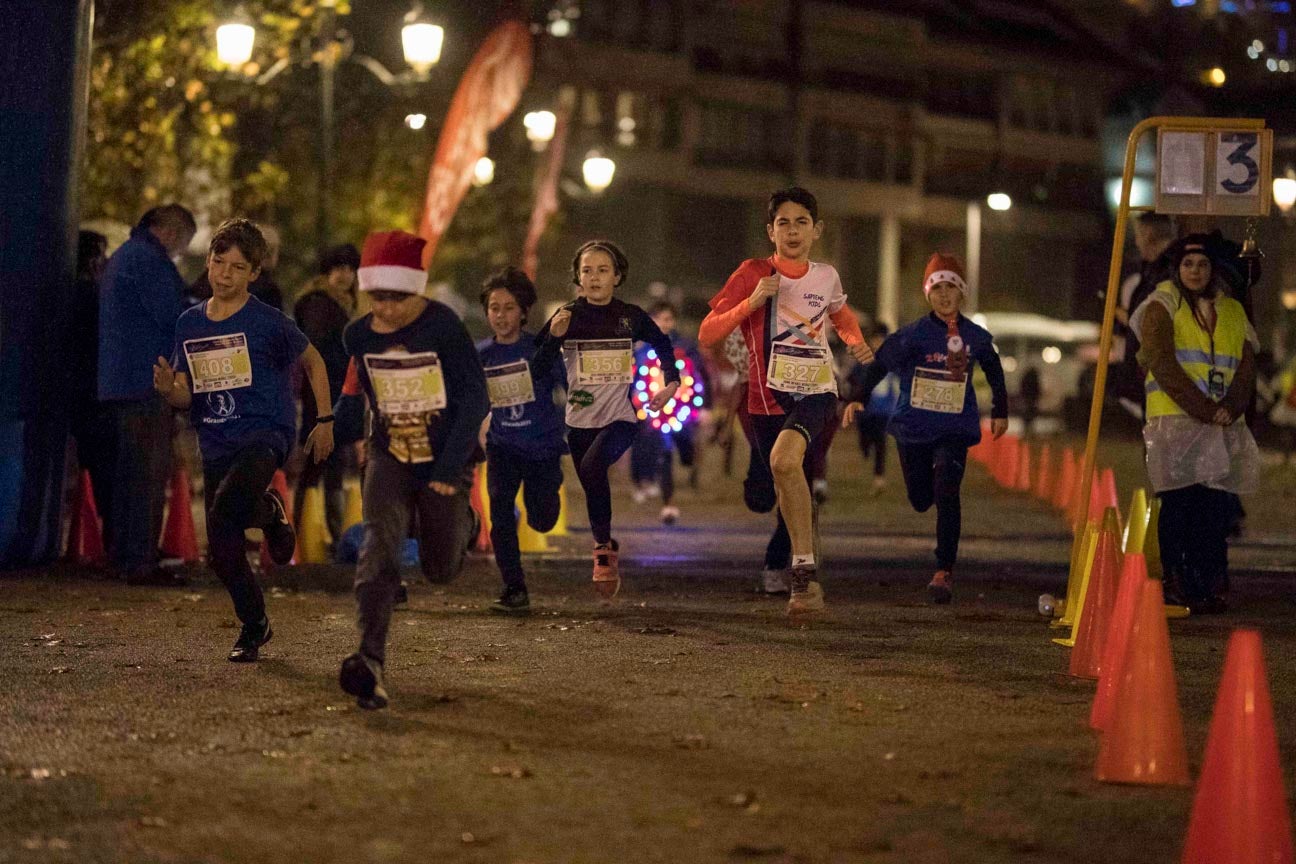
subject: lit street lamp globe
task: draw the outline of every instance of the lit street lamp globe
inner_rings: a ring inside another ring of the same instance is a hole
[[[472,182],[474,186],[481,187],[489,184],[494,180],[495,166],[494,161],[488,157],[484,156],[478,159],[474,166],[473,178]]]
[[[251,58],[255,36],[255,27],[243,22],[229,22],[218,27],[216,33],[218,60],[227,66],[238,67],[247,63]]]
[[[444,40],[444,29],[437,25],[424,22],[418,22],[405,25],[402,29],[402,42],[405,61],[418,72],[422,74],[439,62]]]
[[[541,149],[554,137],[556,126],[556,117],[554,113],[546,110],[529,112],[524,116],[523,121],[527,137],[537,149]]]
[[[986,200],[988,205],[992,210],[999,211],[1005,211],[1011,208],[1012,204],[1012,199],[1008,194],[1001,192],[996,192],[988,195]]]
[[[1287,214],[1296,203],[1296,179],[1288,177],[1278,177],[1273,180],[1272,188],[1273,192],[1273,199],[1283,214]]]
[[[590,151],[583,163],[583,177],[588,188],[596,194],[603,193],[611,183],[615,172],[615,164],[613,160],[602,156],[596,151]]]

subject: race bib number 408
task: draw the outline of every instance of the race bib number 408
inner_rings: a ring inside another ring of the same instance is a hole
[[[535,400],[534,387],[527,360],[519,360],[515,362],[491,367],[484,368],[491,408],[504,408],[528,403]]]
[[[386,416],[423,413],[445,409],[447,402],[445,385],[441,365],[435,351],[413,354],[365,355],[364,359],[374,390],[380,413]]]
[[[828,349],[820,346],[798,345],[776,342],[771,345],[770,357],[767,373],[768,385],[771,389],[794,394],[808,394],[837,392]]]
[[[940,413],[958,414],[963,411],[968,377],[960,375],[953,379],[947,370],[918,367],[914,371],[911,390],[910,403],[912,408]]]
[[[252,369],[245,333],[186,340],[183,344],[192,382],[192,393],[216,392],[247,387],[252,385]]]
[[[607,340],[580,340],[573,345],[577,353],[577,384],[581,386],[604,384],[622,384],[629,385],[633,380],[634,367],[633,362],[632,341],[628,339],[611,339]]]

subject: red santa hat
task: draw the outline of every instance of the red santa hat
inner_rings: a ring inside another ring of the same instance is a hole
[[[413,294],[422,294],[427,284],[427,274],[422,265],[422,255],[426,241],[422,238],[403,231],[371,232],[366,238],[361,256],[360,266],[357,272],[360,291],[389,291]]]
[[[925,269],[923,285],[924,296],[928,296],[930,292],[939,282],[949,282],[957,286],[965,298],[968,293],[963,263],[957,256],[948,253],[936,252],[930,258]]]

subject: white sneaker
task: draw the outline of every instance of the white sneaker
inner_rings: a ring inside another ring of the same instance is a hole
[[[764,569],[761,575],[761,593],[772,595],[787,594],[789,590],[786,570],[778,570]]]
[[[662,493],[659,484],[653,483],[645,487],[644,491],[646,498],[660,498]]]
[[[660,513],[660,517],[663,523],[668,526],[673,526],[680,519],[680,512],[679,508],[672,505],[667,505],[662,507]]]
[[[822,504],[828,500],[828,483],[826,479],[822,478],[813,481],[812,492],[815,502]]]

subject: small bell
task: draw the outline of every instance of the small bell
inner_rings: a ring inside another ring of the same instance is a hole
[[[1255,237],[1256,229],[1256,223],[1255,219],[1249,218],[1246,224],[1246,233],[1238,257],[1244,259],[1255,259],[1264,258],[1265,254],[1259,247]]]

